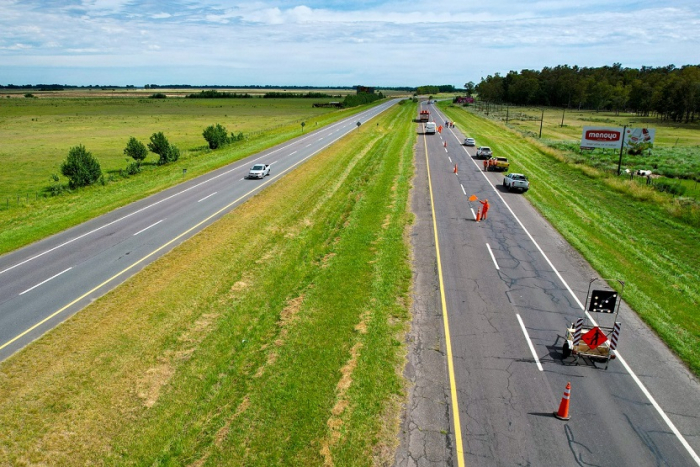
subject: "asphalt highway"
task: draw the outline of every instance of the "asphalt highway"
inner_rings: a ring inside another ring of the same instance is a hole
[[[619,318],[622,325],[617,359],[611,361],[608,370],[583,359],[577,364],[561,355],[565,328],[582,314],[590,279],[599,276],[519,193],[510,193],[502,188],[503,174],[484,172],[482,161],[472,159],[476,149],[461,146],[470,129],[443,129],[442,134],[424,135],[418,124],[417,179],[427,179],[430,209],[419,209],[417,224],[429,226],[430,236],[422,246],[431,248],[436,259],[417,274],[433,275],[440,292],[419,286],[414,300],[443,317],[442,347],[445,358],[445,402],[450,408],[446,458],[432,464],[426,452],[440,452],[441,446],[416,448],[423,454],[398,456],[408,465],[464,465],[603,466],[700,465],[700,388],[699,383],[623,302]],[[572,385],[568,422],[554,418],[568,382]],[[491,204],[487,220],[477,223],[473,215],[479,204],[467,201],[474,194]],[[590,316],[604,326],[611,323],[610,316],[592,312]],[[439,125],[447,120],[433,105],[429,110]],[[406,450],[417,446],[409,437]],[[532,180],[531,190],[537,190],[537,180]]]
[[[206,227],[262,189],[351,131],[358,131],[358,123],[365,123],[394,104],[393,100],[294,139],[285,143],[112,212],[39,242],[0,257],[0,362],[139,271],[145,266]],[[271,164],[271,175],[263,180],[250,180],[245,178],[250,167],[257,162]]]

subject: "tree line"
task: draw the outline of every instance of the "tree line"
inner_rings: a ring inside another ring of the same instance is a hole
[[[517,105],[548,106],[596,110],[621,111],[632,111],[642,116],[656,115],[661,118],[677,122],[693,123],[700,113],[700,65],[687,65],[677,69],[674,65],[662,67],[623,68],[619,62],[609,66],[593,68],[563,65],[535,70],[510,71],[504,77],[497,73],[482,79],[475,88],[480,100]]]

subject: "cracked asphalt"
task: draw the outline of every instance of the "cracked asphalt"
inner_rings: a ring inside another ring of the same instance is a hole
[[[700,465],[694,453],[700,452],[700,383],[623,302],[619,319],[623,324],[618,350],[635,375],[630,374],[620,360],[611,361],[609,368],[583,360],[576,364],[561,357],[564,328],[583,313],[557,272],[581,302],[585,301],[589,280],[598,275],[529,204],[525,196],[501,190],[502,174],[484,173],[459,143],[466,135],[456,128],[437,135],[419,135],[415,153],[416,174],[411,205],[416,217],[411,239],[414,255],[413,323],[408,338],[409,352],[405,375],[410,387],[395,466],[457,466],[462,458],[465,465],[569,465],[592,466]],[[426,153],[429,161],[453,359],[463,453],[457,453],[437,266],[437,257],[429,192]],[[474,222],[467,197],[472,194],[490,200],[489,218],[483,222]],[[569,422],[553,417],[568,381],[572,386]],[[685,447],[635,379],[648,391],[687,443]],[[538,247],[514,217],[513,212],[536,241]],[[534,355],[530,349],[522,327],[531,339]],[[458,164],[458,174],[453,173],[454,164]]]

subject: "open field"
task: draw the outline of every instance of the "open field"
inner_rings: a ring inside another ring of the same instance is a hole
[[[276,465],[371,465],[392,460],[404,390],[402,381],[411,277],[406,230],[412,219],[407,207],[412,167],[415,104],[398,105],[308,162],[28,347],[0,365],[0,465]]]
[[[0,138],[3,142],[0,151],[0,158],[4,169],[0,175],[0,199],[21,193],[40,191],[51,184],[51,174],[57,174],[66,182],[60,171],[60,164],[65,160],[70,148],[82,144],[98,159],[105,174],[113,173],[125,168],[128,163],[123,151],[130,136],[134,136],[145,144],[154,132],[163,131],[170,142],[186,152],[202,152],[209,148],[201,133],[207,126],[219,123],[232,132],[253,136],[262,131],[269,131],[286,125],[295,124],[300,133],[302,120],[312,129],[320,117],[338,110],[327,108],[312,108],[313,99],[150,99],[144,98],[110,98],[106,97],[76,98],[0,99]],[[150,152],[145,162],[156,163],[158,156]]]
[[[526,173],[531,178],[531,188],[526,195],[533,204],[599,272],[600,277],[624,280],[626,284],[624,299],[662,338],[696,374],[700,374],[700,317],[697,312],[700,301],[700,275],[697,266],[700,261],[700,233],[696,225],[677,214],[680,207],[678,200],[628,180],[609,176],[585,165],[568,162],[564,156],[532,139],[524,138],[503,124],[482,118],[464,109],[445,103],[441,107],[468,135],[476,138],[478,144],[492,146],[495,154],[509,157],[512,172]]]
[[[643,117],[628,113],[598,112],[585,110],[546,108],[512,107],[496,105],[480,108],[482,113],[492,119],[506,123],[512,128],[524,134],[535,138],[539,137],[541,116],[544,109],[544,118],[542,128],[542,142],[556,148],[569,151],[571,160],[605,169],[617,169],[619,158],[619,150],[603,150],[587,151],[582,154],[579,149],[583,126],[626,126],[656,128],[655,147],[651,154],[639,155],[623,155],[622,167],[632,170],[643,169],[671,177],[694,179],[700,179],[700,122],[686,124],[662,121],[654,117]],[[481,107],[474,105],[473,110]],[[686,184],[689,188],[694,185]],[[700,196],[694,196],[697,200]]]
[[[13,122],[0,130],[9,146],[22,147],[22,139],[27,143],[21,156],[3,152],[0,156],[7,168],[0,176],[0,187],[13,186],[19,189],[32,183],[44,183],[48,187],[50,174],[57,172],[60,162],[65,159],[69,147],[82,142],[97,157],[105,171],[112,163],[113,171],[128,165],[122,151],[130,134],[140,138],[145,143],[153,131],[163,131],[172,143],[184,150],[179,161],[163,166],[155,166],[156,155],[150,154],[141,174],[124,178],[114,173],[105,186],[98,185],[53,197],[36,199],[34,195],[8,201],[9,207],[0,202],[0,254],[30,243],[131,202],[255,153],[301,134],[300,116],[312,110],[308,99],[183,99],[176,100],[99,99],[63,99],[54,107],[49,100],[30,100],[29,105],[22,101],[15,107],[2,107],[3,115],[17,114],[8,120]],[[243,131],[249,136],[246,140],[215,151],[210,151],[201,135],[204,127],[219,121],[230,131]],[[32,109],[42,109],[43,118],[52,122],[47,128],[56,133],[55,140],[68,140],[60,155],[52,152],[53,138],[40,136],[36,147],[32,146],[29,135],[22,136],[22,124],[40,126],[30,117]],[[366,106],[344,110],[314,109],[318,114],[307,122],[306,130],[327,124],[363,110]],[[74,134],[100,134],[94,140],[74,139]],[[231,126],[222,116],[243,123]],[[67,113],[69,109],[76,111],[75,122]]]

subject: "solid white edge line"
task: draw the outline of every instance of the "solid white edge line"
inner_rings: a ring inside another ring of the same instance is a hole
[[[159,224],[165,220],[166,219],[161,219],[153,224],[133,234],[133,236],[136,236],[145,231]]]
[[[70,267],[65,270],[45,280],[38,284],[37,284],[30,288],[18,294],[22,295],[42,285],[59,276],[67,272],[73,268],[71,267]]]
[[[198,199],[198,203],[203,201],[217,194],[219,192],[215,192],[208,195],[205,197],[199,200]]]
[[[516,316],[520,324],[523,333],[525,337],[530,350],[540,372],[544,370],[537,355],[533,344],[526,329],[523,321],[520,315],[516,313]]]
[[[496,270],[500,270],[492,250],[491,249],[490,245],[487,243],[486,244],[487,248],[494,264],[496,269]]]
[[[628,373],[667,425],[676,436],[696,464],[700,466],[700,458],[694,450],[685,439],[648,390],[631,368],[622,357],[617,349],[616,352],[617,359],[622,363]],[[586,310],[584,306],[538,244],[495,187],[488,178],[485,172],[480,172],[493,189],[495,193],[501,200],[533,243],[573,298],[582,310]],[[586,311],[586,314],[594,325],[598,326],[594,319]],[[459,138],[452,132],[453,136],[459,141]],[[478,166],[472,158],[472,162],[478,167]],[[462,148],[469,154],[464,147]]]

